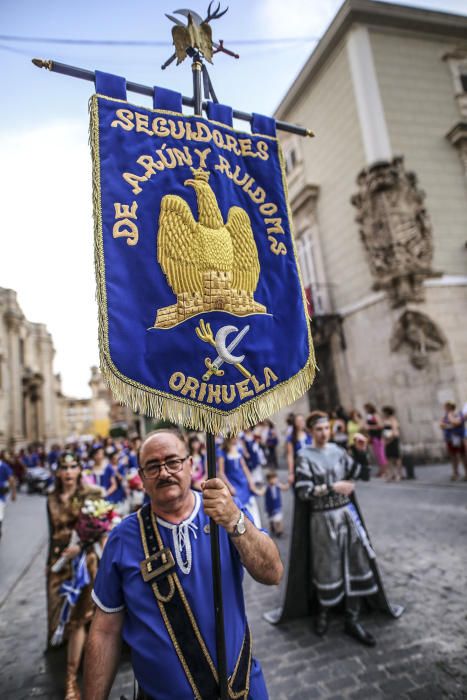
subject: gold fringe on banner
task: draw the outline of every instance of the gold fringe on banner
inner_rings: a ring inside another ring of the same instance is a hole
[[[261,421],[302,396],[313,383],[316,367],[314,351],[309,324],[308,329],[309,357],[304,367],[292,377],[274,386],[235,409],[224,411],[197,403],[189,399],[181,399],[137,382],[119,372],[111,359],[108,335],[108,322],[102,223],[98,99],[94,94],[89,101],[90,127],[89,139],[92,157],[93,188],[94,250],[98,312],[100,366],[103,377],[116,400],[141,414],[165,420],[197,430],[226,436],[233,435]],[[290,226],[292,226],[292,219],[288,200],[283,155],[279,144],[280,163]],[[297,254],[292,230],[292,244],[298,274],[300,278],[304,308],[306,312],[307,304],[297,260]]]

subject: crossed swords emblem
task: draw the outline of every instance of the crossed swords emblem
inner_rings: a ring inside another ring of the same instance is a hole
[[[200,320],[199,325],[195,330],[198,337],[204,342],[206,342],[216,348],[218,354],[214,362],[209,358],[205,358],[205,365],[207,370],[201,379],[208,381],[212,375],[219,376],[223,376],[225,371],[219,368],[225,363],[232,364],[247,378],[251,378],[251,373],[241,364],[246,355],[236,356],[232,354],[233,351],[249,331],[250,327],[248,324],[240,331],[236,326],[230,325],[223,326],[219,329],[214,337],[210,324]],[[236,331],[238,333],[229,344],[226,344],[228,336]]]

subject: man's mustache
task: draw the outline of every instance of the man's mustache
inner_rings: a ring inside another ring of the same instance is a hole
[[[157,488],[161,488],[168,485],[173,485],[173,484],[177,485],[178,484],[177,480],[173,479],[164,479],[158,481],[156,489]]]

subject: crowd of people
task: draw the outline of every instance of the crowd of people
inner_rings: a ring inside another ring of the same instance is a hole
[[[55,444],[47,451],[43,445],[34,445],[16,452],[3,451],[0,456],[0,498],[3,504],[9,491],[25,488],[29,491],[36,490],[51,494],[55,491],[60,473],[60,459],[65,454],[73,454],[80,465],[82,485],[92,488],[113,505],[114,510],[122,517],[138,509],[147,500],[139,472],[138,454],[141,446],[141,438],[102,438],[98,436],[92,441],[80,441],[70,442],[62,446]],[[265,495],[267,488],[264,468],[278,469],[278,434],[271,421],[265,421],[253,429],[243,432],[238,438],[216,439],[216,451],[218,471],[231,492],[241,504],[250,507],[256,523],[260,524],[259,510],[254,497]],[[193,461],[192,472],[192,488],[199,491],[207,476],[206,449],[203,434],[187,433],[188,449]]]
[[[363,414],[355,409],[347,412],[341,406],[330,414],[331,441],[349,452],[357,462],[368,468],[371,457],[369,453],[369,448],[378,467],[377,476],[388,482],[399,482],[402,478],[402,466],[400,438],[400,426],[393,407],[387,405],[382,407],[380,413],[372,403],[365,403]],[[295,458],[299,450],[308,445],[312,445],[312,437],[310,431],[306,429],[305,417],[301,414],[291,415],[288,420],[289,426],[287,436],[287,460],[290,482],[293,483]]]
[[[97,437],[91,441],[74,441],[63,445],[53,444],[47,451],[43,445],[34,445],[15,451],[1,451],[0,456],[0,537],[7,493],[14,501],[17,490],[39,491],[46,493],[53,491],[60,457],[65,451],[75,454],[81,466],[83,484],[94,486],[122,517],[136,510],[144,503],[145,495],[139,472],[138,453],[141,443],[140,437],[126,438]],[[280,517],[277,511],[281,493],[288,485],[280,483],[277,473],[279,463],[285,460],[288,468],[288,484],[293,485],[296,456],[301,448],[312,445],[311,432],[307,429],[304,415],[291,413],[288,417],[284,444],[280,445],[279,434],[271,420],[266,420],[236,437],[224,440],[220,437],[216,439],[216,453],[219,472],[232,494],[251,510],[257,524],[260,520],[257,498],[263,496],[271,532],[281,534]],[[356,409],[347,411],[340,406],[330,413],[331,441],[344,449],[367,470],[371,462],[377,465],[377,476],[388,482],[399,482],[403,476],[400,436],[400,425],[392,406],[386,405],[379,410],[370,401],[364,405],[362,413]],[[467,403],[461,411],[451,402],[446,402],[440,424],[443,433],[447,455],[452,466],[451,480],[459,480],[461,464],[467,477]],[[188,433],[188,448],[193,460],[192,487],[200,492],[202,483],[207,478],[206,449],[203,434]]]
[[[81,466],[83,483],[99,489],[103,497],[114,505],[115,510],[123,517],[141,506],[145,498],[141,479],[138,473],[138,453],[141,443],[141,438],[102,438],[98,436],[92,441],[74,441],[61,446],[55,443],[47,451],[43,445],[33,445],[16,451],[3,451],[0,455],[0,538],[6,498],[9,491],[14,501],[17,490],[52,492],[60,456],[65,451],[75,454]],[[271,420],[266,420],[234,438],[215,440],[218,468],[231,493],[250,509],[259,525],[258,496],[263,496],[271,530],[280,533],[279,516],[271,504],[280,501],[280,491],[287,487],[278,480],[277,469],[284,458],[288,468],[288,484],[293,485],[296,455],[301,448],[312,444],[312,438],[302,414],[289,414],[284,446],[280,445],[279,434]],[[362,413],[356,409],[347,411],[340,406],[330,413],[331,441],[346,450],[360,464],[367,470],[371,461],[377,465],[377,476],[388,482],[399,482],[403,475],[400,436],[400,426],[393,407],[386,405],[379,410],[370,402],[364,405]],[[467,405],[460,411],[453,402],[446,402],[440,423],[448,456],[452,466],[451,480],[459,479],[462,464],[467,478]],[[206,448],[203,434],[188,433],[188,447],[193,459],[192,487],[199,491],[207,476],[206,459]],[[276,526],[272,527],[272,515],[276,520]]]
[[[156,500],[155,482],[172,487],[189,458],[188,487],[197,503],[205,502],[208,482],[206,450],[203,433],[190,432],[175,441],[178,452],[186,451],[186,456],[167,458],[162,462],[141,461],[142,438],[96,438],[90,441],[75,441],[62,446],[54,444],[47,452],[41,444],[13,453],[3,452],[0,456],[0,533],[7,494],[15,501],[17,491],[25,485],[31,491],[34,475],[39,479],[46,495],[50,537],[47,564],[48,639],[49,647],[67,644],[66,700],[79,700],[80,694],[77,678],[89,624],[94,615],[96,600],[92,592],[110,531],[120,522],[143,510]],[[282,493],[292,487],[300,500],[313,503],[315,555],[320,552],[319,567],[316,561],[313,585],[317,588],[319,607],[314,630],[321,635],[327,630],[329,602],[326,591],[337,586],[341,554],[356,568],[355,581],[368,580],[367,592],[382,591],[381,584],[373,579],[361,550],[344,549],[343,553],[336,552],[323,569],[323,556],[331,547],[322,534],[329,531],[328,515],[344,505],[348,512],[338,527],[359,528],[364,551],[368,545],[358,514],[352,511],[350,479],[370,479],[370,461],[377,464],[377,475],[388,482],[401,481],[402,473],[399,423],[392,406],[384,406],[379,412],[372,403],[366,403],[363,412],[337,409],[329,415],[317,411],[307,418],[300,414],[289,414],[284,445],[272,421],[267,420],[235,437],[216,438],[216,476],[212,499],[221,498],[233,512],[245,512],[260,533],[262,526],[258,499],[262,499],[271,538],[283,535]],[[441,425],[453,468],[453,480],[459,477],[459,464],[463,462],[467,472],[465,441],[466,412],[457,411],[454,404],[446,403]],[[177,563],[183,573],[187,573],[191,522],[189,518],[177,527]],[[373,645],[374,639],[360,625],[357,607],[346,607],[346,630],[364,644]],[[325,465],[332,477],[318,474],[321,457],[326,454],[329,458]],[[288,468],[288,479],[280,479],[279,466],[284,461]],[[101,583],[102,595],[110,600],[109,593]],[[212,510],[223,524],[221,511]],[[337,477],[336,464],[340,465],[342,473]]]

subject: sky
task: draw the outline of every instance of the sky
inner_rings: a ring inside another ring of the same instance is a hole
[[[22,310],[30,321],[45,323],[52,335],[56,351],[54,370],[61,373],[63,392],[69,396],[89,396],[90,365],[98,364],[97,315],[93,261],[93,231],[91,197],[91,163],[88,145],[88,100],[93,90],[92,84],[35,68],[29,60],[34,57],[46,58],[92,70],[97,69],[121,75],[134,82],[169,87],[191,96],[191,71],[189,61],[162,71],[160,65],[172,54],[169,14],[181,6],[174,0],[141,0],[133,3],[121,0],[80,0],[79,4],[57,0],[0,0],[0,62],[4,97],[0,114],[0,190],[2,194],[2,253],[0,257],[0,286],[16,290]],[[219,101],[245,111],[272,114],[339,8],[343,0],[231,0],[228,14],[212,24],[215,38],[241,55],[238,61],[222,54],[215,57],[215,64],[209,71]],[[50,44],[40,40],[46,38],[117,40],[142,40],[166,42],[164,46],[136,47]],[[400,3],[467,15],[467,0],[411,0]],[[186,5],[204,16],[208,1],[190,0]],[[143,97],[129,93],[129,99],[150,106]],[[11,37],[33,37],[34,41],[7,40]],[[274,38],[275,43],[261,43]],[[259,43],[243,43],[252,39]]]

